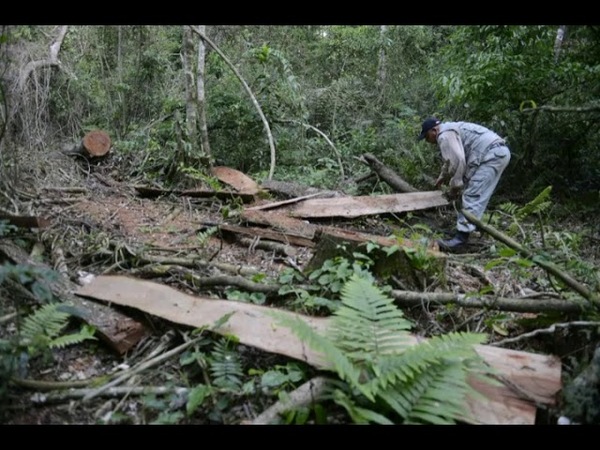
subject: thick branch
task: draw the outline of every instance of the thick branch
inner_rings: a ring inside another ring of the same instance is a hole
[[[600,104],[593,104],[591,105],[583,106],[579,107],[561,106],[552,106],[548,105],[542,106],[535,108],[525,108],[521,111],[524,113],[529,113],[543,111],[551,112],[570,113],[581,113],[596,112],[600,111]]]
[[[48,58],[40,60],[32,61],[26,64],[19,78],[18,84],[19,92],[23,90],[28,79],[31,73],[40,67],[51,66],[61,67],[61,63],[58,58],[58,54],[62,45],[62,43],[68,31],[68,26],[61,26],[59,30],[59,34],[50,46]]]
[[[364,154],[359,160],[370,167],[374,172],[397,192],[403,193],[406,192],[418,192],[418,190],[400,177],[399,175],[380,161],[372,154]]]
[[[541,312],[554,311],[564,313],[576,313],[584,311],[584,307],[574,302],[552,299],[501,298],[501,297],[496,298],[489,296],[468,297],[464,294],[444,293],[431,293],[393,290],[390,295],[395,299],[396,303],[402,306],[417,306],[426,303],[431,303],[440,305],[451,304],[455,304],[462,307],[475,308],[485,308],[494,310],[518,312],[530,312],[534,313]]]
[[[544,260],[537,256],[531,251],[525,248],[509,237],[489,225],[487,225],[482,222],[470,212],[463,209],[461,211],[468,220],[482,230],[486,232],[496,239],[513,249],[517,251],[524,257],[530,259],[539,266],[565,283],[566,285],[597,306],[600,306],[600,300],[597,294],[593,293],[588,287],[580,283],[569,274],[565,272],[550,261]]]
[[[275,423],[281,414],[292,410],[311,405],[322,396],[325,391],[327,379],[323,377],[317,377],[308,381],[295,390],[289,393],[286,400],[280,400],[264,411],[253,420],[244,424],[257,425],[267,425]]]
[[[564,313],[578,313],[584,311],[584,306],[577,303],[547,298],[543,299],[519,298],[495,298],[490,296],[468,297],[464,294],[442,293],[430,293],[410,291],[394,290],[390,294],[399,305],[410,307],[428,303],[441,305],[450,304],[455,304],[462,307],[518,312],[530,312],[535,313],[552,311]],[[202,277],[191,270],[176,266],[153,266],[136,270],[135,273],[147,277],[161,277],[168,274],[181,273],[186,280],[193,283],[197,288],[202,289],[221,286],[226,287],[234,286],[249,292],[259,292],[268,295],[276,295],[283,285],[274,283],[270,284],[258,283],[249,280],[241,276],[220,276]],[[298,284],[297,289],[310,290],[311,286]]]

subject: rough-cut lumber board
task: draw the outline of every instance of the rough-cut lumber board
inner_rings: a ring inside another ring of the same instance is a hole
[[[254,227],[241,227],[233,225],[221,224],[219,226],[220,230],[227,232],[255,237],[259,237],[289,244],[311,248],[315,245],[313,241],[309,239],[278,232],[270,229]]]
[[[123,276],[98,276],[90,283],[80,288],[75,294],[138,309],[169,321],[194,327],[211,327],[214,323],[228,314],[234,313],[225,324],[215,331],[220,334],[232,334],[239,337],[242,343],[264,350],[304,361],[314,365],[323,366],[324,362],[319,354],[311,349],[293,334],[287,327],[275,325],[275,319],[270,314],[278,310],[263,306],[246,303],[208,298],[189,295],[162,284]],[[324,318],[302,317],[319,332],[324,331],[328,321]],[[290,317],[297,315],[283,311],[282,313]]]
[[[424,192],[405,193],[381,195],[310,199],[294,205],[282,207],[290,216],[301,218],[316,218],[339,217],[353,218],[361,216],[412,211],[448,205],[448,201],[443,195],[442,191],[428,191]]]
[[[287,235],[291,235],[312,240],[315,236],[315,234],[319,227],[297,218],[292,218],[286,215],[273,212],[266,212],[246,209],[241,213],[240,218],[245,222],[268,226]]]
[[[49,287],[53,294],[65,304],[74,306],[73,314],[96,329],[100,338],[121,355],[127,352],[143,338],[149,334],[148,328],[142,323],[108,306],[81,298],[72,293],[80,287],[65,277],[61,277],[58,281],[50,283]],[[4,255],[16,264],[25,264],[48,270],[51,268],[31,259],[24,250],[11,243],[0,241],[0,255]]]
[[[330,318],[315,318],[258,305],[189,295],[164,285],[123,276],[101,276],[76,291],[78,295],[138,309],[176,323],[196,327],[211,327],[220,319],[230,314],[228,321],[214,332],[225,335],[236,335],[243,344],[253,346],[265,351],[281,354],[307,363],[319,368],[328,368],[327,362],[323,356],[306,345],[289,329],[280,325],[271,314],[276,312],[305,321],[319,333],[326,332]],[[504,385],[496,387],[473,382],[472,384],[484,397],[474,396],[469,399],[470,410],[475,414],[475,424],[535,424],[536,403],[542,405],[554,405],[561,387],[561,364],[559,359],[550,355],[543,355],[488,346],[477,346],[476,350],[488,364],[497,370]],[[414,343],[419,342],[415,336]]]
[[[235,169],[223,166],[211,167],[211,174],[224,183],[234,188],[237,192],[253,195],[257,194],[260,190],[259,184],[243,173]]]
[[[0,214],[0,221],[7,221],[11,225],[21,228],[40,228],[40,229],[48,227],[51,223],[50,220],[41,217],[33,216],[15,216],[7,214]]]

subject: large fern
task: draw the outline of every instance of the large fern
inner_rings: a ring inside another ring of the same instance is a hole
[[[329,394],[331,398],[346,409],[353,421],[360,423],[430,423],[434,424],[451,423],[468,418],[467,396],[478,394],[467,381],[472,375],[492,383],[491,370],[476,352],[474,346],[485,341],[485,335],[473,333],[452,333],[415,344],[408,330],[412,327],[412,323],[406,319],[391,298],[385,296],[372,281],[354,275],[344,286],[341,299],[342,305],[333,315],[327,335],[322,336],[301,320],[277,316],[283,324],[289,327],[307,344],[323,354],[330,366],[344,383],[336,383]]]
[[[61,348],[79,343],[85,340],[91,339],[95,339],[93,327],[83,326],[80,331],[76,333],[64,334],[64,331],[68,324],[71,317],[67,306],[59,303],[50,303],[41,307],[31,314],[27,316],[23,322],[20,332],[20,345],[26,347],[32,356],[44,351],[56,348]]]

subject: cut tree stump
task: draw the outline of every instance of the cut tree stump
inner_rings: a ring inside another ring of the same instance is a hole
[[[410,241],[357,232],[331,227],[321,227],[317,232],[315,238],[317,242],[313,256],[304,269],[306,274],[323,266],[325,261],[337,257],[345,257],[352,261],[356,252],[367,255],[375,262],[371,269],[374,275],[384,280],[394,276],[403,281],[407,288],[422,288],[424,283],[428,284],[433,276],[443,281],[446,264],[446,255],[438,251],[433,247],[418,248],[418,243]],[[427,271],[416,269],[411,259],[412,254],[407,253],[404,247],[422,253],[421,258],[428,258]],[[395,245],[400,249],[392,253],[386,251],[386,249]],[[373,243],[380,247],[369,250],[368,245]]]
[[[94,130],[85,134],[85,135],[80,143],[67,153],[70,154],[77,154],[89,158],[100,158],[106,156],[110,151],[112,144],[110,137],[105,131],[99,130]]]
[[[77,291],[77,295],[138,309],[172,322],[196,328],[207,327],[213,332],[220,335],[235,335],[242,344],[253,346],[264,351],[287,356],[307,363],[319,369],[331,369],[331,365],[322,354],[314,350],[287,327],[281,325],[274,314],[280,314],[303,321],[321,334],[327,331],[330,319],[326,317],[312,317],[260,305],[190,295],[165,285],[123,276],[99,276]],[[468,397],[468,406],[474,418],[468,423],[481,424],[518,424],[535,425],[537,406],[555,406],[562,384],[560,359],[551,355],[538,354],[478,344],[475,351],[498,373],[499,387],[470,380],[479,395]],[[225,317],[229,319],[219,327],[214,329],[215,323]],[[413,343],[417,344],[419,340],[415,335]]]

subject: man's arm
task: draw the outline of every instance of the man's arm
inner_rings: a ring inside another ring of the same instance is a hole
[[[446,180],[450,177],[450,188],[462,188],[463,184],[463,179],[466,169],[466,162],[462,143],[457,133],[448,129],[446,132],[439,134],[437,139],[443,162],[443,166],[440,174],[437,180]]]

